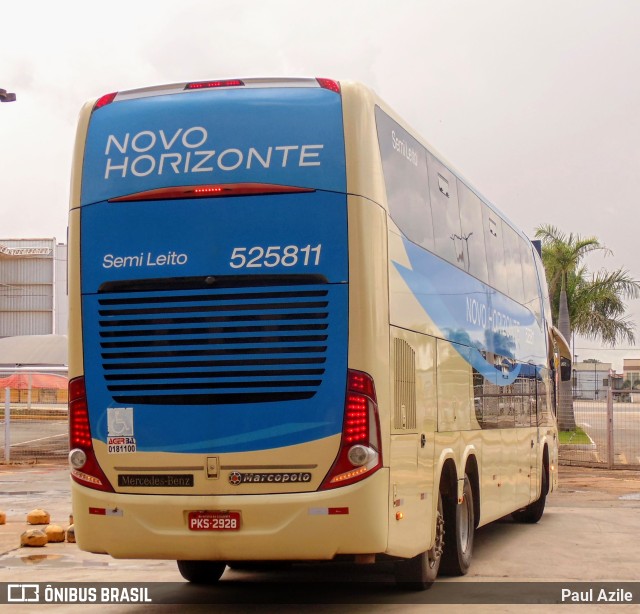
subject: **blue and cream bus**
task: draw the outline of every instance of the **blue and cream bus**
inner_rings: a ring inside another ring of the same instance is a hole
[[[187,581],[216,582],[228,566],[245,562],[330,560],[346,554],[360,564],[393,558],[399,584],[425,589],[439,573],[465,574],[470,564],[475,528],[511,513],[521,521],[536,522],[542,514],[546,495],[557,485],[556,366],[568,352],[564,339],[552,327],[543,267],[532,244],[372,92],[359,84],[321,79],[244,79],[176,84],[115,93],[86,104],[80,114],[74,158],[70,210],[70,458],[77,541],[81,549],[122,558],[174,559]]]

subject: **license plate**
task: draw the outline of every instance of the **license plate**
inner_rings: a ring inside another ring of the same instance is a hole
[[[188,513],[188,529],[194,531],[236,531],[240,529],[240,512],[226,512],[204,511],[197,511]]]

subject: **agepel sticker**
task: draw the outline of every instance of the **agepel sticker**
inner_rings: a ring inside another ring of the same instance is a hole
[[[134,436],[133,415],[133,407],[118,407],[116,408],[107,408],[108,430],[108,453],[127,453],[136,452],[136,441]]]

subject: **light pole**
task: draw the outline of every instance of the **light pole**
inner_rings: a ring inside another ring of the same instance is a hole
[[[14,93],[8,92],[4,89],[0,88],[0,102],[12,102],[16,100],[16,94]]]

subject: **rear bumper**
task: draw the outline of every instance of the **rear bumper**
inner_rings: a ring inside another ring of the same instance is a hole
[[[135,558],[189,560],[328,560],[339,554],[379,553],[386,551],[388,530],[388,470],[383,468],[361,483],[329,491],[287,494],[227,496],[180,496],[113,494],[88,489],[72,481],[73,510],[77,543],[82,550],[109,554],[115,558]],[[191,531],[188,527],[188,513],[196,510],[239,511],[241,515],[241,528],[237,531]]]

